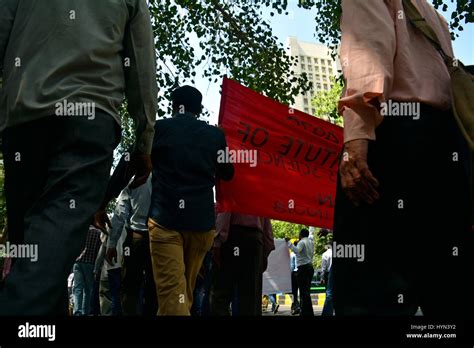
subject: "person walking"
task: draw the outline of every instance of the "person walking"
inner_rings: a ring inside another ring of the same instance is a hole
[[[290,261],[291,277],[292,297],[291,314],[294,315],[300,314],[300,304],[298,298],[298,293],[297,272],[298,268],[296,264],[296,254],[292,251],[290,251]],[[296,240],[294,244],[295,246],[297,245]]]
[[[101,231],[92,226],[90,226],[87,234],[85,247],[77,259],[73,267],[74,279],[73,293],[74,297],[74,307],[73,314],[78,316],[85,315],[87,316],[92,314],[91,308],[92,300],[92,295],[94,287],[94,269],[95,263],[101,244],[100,236]]]
[[[217,214],[216,227],[216,236],[214,241],[213,254],[214,265],[213,280],[211,290],[211,315],[230,315],[229,309],[232,302],[233,315],[246,316],[259,316],[262,312],[262,275],[266,268],[269,254],[275,247],[271,223],[269,219],[251,215],[227,212]]]
[[[107,248],[109,235],[102,232],[101,237],[102,244],[95,264],[94,272],[96,280],[96,298],[94,299],[96,306],[98,300],[98,308],[95,308],[94,315],[99,314],[109,316],[121,316],[123,313],[121,302],[122,274],[123,257],[124,251],[123,246],[126,236],[126,231],[122,229],[122,233],[116,244],[117,253],[114,258],[107,258]],[[107,233],[110,231],[108,228]]]
[[[231,180],[235,171],[232,163],[218,163],[218,151],[225,151],[227,146],[224,133],[219,129],[197,119],[201,112],[202,95],[196,88],[189,86],[182,86],[172,92],[173,118],[157,121],[152,152],[153,173],[152,182],[152,196],[148,223],[153,270],[159,307],[157,315],[172,315],[189,316],[193,301],[193,295],[196,279],[206,253],[211,249],[215,234],[215,217],[213,188],[216,179]]]
[[[412,24],[405,11],[404,5],[415,5],[423,18],[418,19],[430,26],[440,41],[443,51],[454,57],[447,21],[425,0],[342,0],[342,25],[341,60],[346,87],[339,103],[339,110],[344,118],[344,147],[339,168],[334,219],[334,240],[342,252],[335,250],[333,263],[334,281],[334,302],[336,315],[355,315],[414,316],[420,306],[424,316],[471,316],[473,308],[473,288],[469,279],[473,273],[474,257],[470,216],[469,177],[468,167],[469,155],[468,147],[459,130],[452,111],[451,84],[449,72],[440,53],[426,36]],[[437,291],[439,274],[449,274],[451,296],[449,306],[440,306]],[[363,248],[363,255],[354,255],[343,251]]]
[[[121,293],[122,310],[124,315],[140,315],[155,316],[158,308],[150,254],[147,222],[151,196],[151,174],[145,184],[133,189],[128,186],[123,190],[118,199],[116,207],[111,223],[110,234],[107,243],[106,259],[110,264],[117,255],[117,242],[123,232],[127,235],[123,246],[129,251],[124,255],[124,264],[122,268],[123,275]],[[143,288],[143,297],[141,295]]]
[[[314,314],[310,292],[311,288],[311,283],[314,273],[313,263],[314,249],[314,245],[313,240],[309,238],[309,231],[306,229],[301,229],[299,236],[299,241],[295,247],[286,237],[289,249],[294,252],[296,256],[296,264],[298,268],[297,275],[297,281],[300,292],[301,312],[301,316],[314,316]]]
[[[333,297],[333,284],[332,261],[333,252],[332,247],[329,243],[326,247],[327,250],[322,254],[322,263],[321,267],[322,275],[322,282],[326,287],[326,297],[323,308],[322,312],[322,316],[333,316],[334,312]]]
[[[137,143],[131,156],[138,168],[135,185],[143,184],[151,171],[150,155],[156,117],[157,98],[155,44],[147,3],[143,0],[126,0],[117,2],[89,0],[73,1],[51,0],[45,5],[38,1],[20,0],[1,0],[0,5],[0,73],[3,83],[0,93],[0,126],[5,174],[5,189],[9,241],[13,244],[37,245],[39,254],[36,262],[29,259],[15,259],[0,295],[0,315],[64,315],[67,310],[67,277],[84,244],[88,227],[104,196],[113,159],[113,152],[120,139],[120,122],[119,109],[126,95],[130,115],[135,121]]]

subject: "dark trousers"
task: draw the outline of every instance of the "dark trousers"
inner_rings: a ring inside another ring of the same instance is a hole
[[[334,302],[336,315],[386,315],[390,316],[413,315],[420,305],[424,315],[433,316],[466,315],[472,311],[472,296],[473,254],[472,244],[473,234],[470,230],[467,158],[468,153],[450,112],[441,112],[422,105],[420,119],[416,120],[408,117],[386,117],[376,131],[377,140],[369,144],[368,163],[370,169],[379,182],[380,199],[374,204],[355,207],[342,191],[339,179],[337,191],[334,226],[334,239],[336,245],[359,244],[365,247],[364,257],[362,261],[349,257],[338,257],[336,248],[333,260],[334,282]],[[440,302],[444,292],[443,285],[448,285],[451,296],[447,304]]]
[[[291,280],[292,294],[293,298],[292,309],[295,308],[296,308],[299,306],[298,295],[298,290],[297,273],[296,271],[292,271],[291,274]]]
[[[123,313],[121,302],[122,269],[120,268],[115,268],[107,271],[107,275],[110,294],[111,304],[110,311],[112,316],[121,316]]]
[[[298,266],[297,277],[298,286],[300,291],[300,296],[301,316],[314,316],[313,308],[312,303],[310,292],[311,287],[311,283],[314,273],[314,267],[310,264]]]
[[[149,239],[148,232],[139,233],[128,230],[126,239],[124,243],[124,248],[128,247],[130,251],[130,255],[124,254],[124,274],[122,282],[122,306],[124,315],[140,315],[155,316],[158,310],[155,285],[154,281],[149,244]],[[143,288],[143,296],[140,295]]]
[[[326,295],[326,297],[321,315],[324,316],[333,316],[334,314],[333,292],[333,274],[332,269],[327,273],[325,273]]]
[[[94,275],[94,281],[92,294],[91,303],[91,313],[93,316],[97,316],[101,314],[100,311],[100,301],[99,297],[100,281],[100,275],[98,276]]]
[[[262,288],[263,244],[263,235],[261,231],[257,229],[234,225],[230,225],[228,240],[221,246],[221,267],[213,266],[213,283],[211,287],[211,297],[210,302],[212,315],[230,315],[230,303],[235,310],[233,314],[241,316],[257,316],[261,315],[262,308]]]
[[[25,258],[15,260],[0,296],[0,315],[48,315],[65,313],[65,304],[66,282],[70,271],[85,242],[86,234],[93,215],[99,207],[104,196],[112,162],[113,151],[119,141],[118,127],[111,116],[97,112],[95,119],[90,120],[85,117],[52,116],[6,129],[3,134],[3,149],[5,172],[5,189],[9,239],[11,243],[34,244],[38,246],[38,258],[37,263]]]

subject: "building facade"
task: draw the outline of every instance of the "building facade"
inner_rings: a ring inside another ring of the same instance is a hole
[[[289,37],[287,40],[287,54],[293,57],[297,57],[298,61],[297,65],[292,67],[292,74],[299,77],[304,72],[308,77],[309,81],[313,83],[313,89],[304,94],[301,94],[295,97],[295,102],[292,107],[306,113],[314,115],[315,111],[310,102],[317,92],[331,89],[332,85],[331,78],[339,76],[341,68],[338,59],[334,60],[331,56],[331,51],[323,44],[300,41],[295,37]]]

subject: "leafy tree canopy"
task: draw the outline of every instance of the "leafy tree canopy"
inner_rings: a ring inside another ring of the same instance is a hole
[[[286,54],[284,45],[273,35],[271,27],[263,18],[263,10],[271,10],[270,15],[280,14],[288,15],[289,0],[149,0],[149,4],[156,41],[156,48],[158,63],[156,77],[160,88],[159,99],[160,105],[159,116],[162,117],[170,112],[166,107],[171,90],[184,83],[194,83],[197,73],[201,74],[211,82],[217,82],[225,75],[260,93],[286,104],[292,104],[296,95],[309,91],[312,87],[305,73],[295,77],[291,73],[291,66],[297,63],[297,58],[290,57]],[[341,0],[298,0],[298,7],[307,10],[315,10],[315,36],[320,42],[329,46],[335,55],[340,39]],[[456,10],[452,13],[450,24],[454,39],[456,30],[463,30],[462,24],[474,21],[474,3],[470,0],[456,0]],[[448,2],[453,0],[430,0],[435,7],[446,11]]]
[[[169,89],[186,79],[194,80],[198,69],[204,68],[203,75],[211,81],[219,81],[225,74],[251,88],[283,103],[291,104],[295,96],[310,89],[310,84],[304,74],[297,77],[290,74],[290,66],[296,62],[286,54],[284,47],[273,34],[270,25],[263,19],[262,10],[267,8],[271,10],[270,15],[287,14],[289,0],[154,0],[149,3],[156,39],[156,47],[159,63],[157,78],[159,86],[164,89],[163,98],[168,95]],[[340,39],[341,0],[298,0],[298,7],[308,10],[315,10],[315,34],[318,40],[332,48],[334,53]],[[474,22],[474,3],[470,0],[456,0],[456,10],[452,13],[450,25],[455,38],[455,31],[463,31],[463,23]],[[435,7],[447,11],[447,2],[455,0],[430,0]],[[165,112],[160,109],[160,117]]]

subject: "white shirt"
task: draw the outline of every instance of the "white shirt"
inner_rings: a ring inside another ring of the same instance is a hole
[[[99,250],[95,265],[94,272],[100,272],[101,276],[100,277],[101,280],[108,280],[108,271],[122,267],[123,259],[123,244],[126,238],[127,233],[125,227],[123,227],[122,233],[116,245],[117,255],[116,261],[111,265],[105,260],[107,245],[108,238],[106,234],[101,233],[101,238],[102,244]],[[107,225],[109,233],[111,232]]]
[[[152,192],[151,173],[146,182],[142,185],[134,189],[130,189],[128,186],[123,190],[118,198],[113,217],[112,216],[111,223],[112,227],[107,244],[107,248],[112,248],[117,247],[118,250],[117,244],[123,232],[123,229],[127,227],[136,231],[148,231],[147,223],[149,210],[151,202],[151,190]]]
[[[292,272],[296,272],[298,269],[296,263],[296,256],[294,252],[292,250],[290,253],[290,268]]]
[[[332,250],[330,247],[329,249],[325,251],[322,255],[322,269],[323,273],[325,272],[329,272],[331,268],[332,264]]]
[[[314,250],[314,245],[313,240],[307,237],[303,237],[298,243],[296,247],[289,241],[287,246],[295,253],[296,257],[296,266],[299,267],[308,264],[312,264],[313,260]]]

